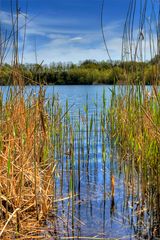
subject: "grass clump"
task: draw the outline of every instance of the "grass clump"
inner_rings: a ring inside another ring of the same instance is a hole
[[[126,198],[131,201],[131,207],[133,210],[133,216],[140,215],[141,217],[141,221],[134,222],[135,228],[140,235],[141,233],[141,227],[145,228],[147,238],[159,236],[159,225],[160,219],[159,215],[160,187],[160,119],[160,96],[159,87],[151,86],[149,88],[142,86],[129,86],[125,90],[120,88],[117,94],[116,90],[112,92],[112,97],[108,115],[109,119],[109,126],[111,137],[111,143],[117,151],[118,164],[120,171],[124,173],[124,181],[126,192]],[[150,219],[146,221],[146,216]]]
[[[112,137],[121,149],[130,154],[134,159],[136,164],[148,165],[149,167],[159,169],[160,171],[160,162],[157,160],[160,160],[160,99],[160,95],[157,87],[151,87],[148,91],[147,88],[143,89],[139,86],[130,87],[125,88],[125,92],[123,87],[123,94],[121,91],[117,94],[113,91],[111,105],[109,110],[110,126]]]
[[[0,237],[5,239],[9,238],[20,237],[33,236],[40,232],[40,227],[47,216],[52,207],[53,199],[53,188],[54,184],[53,173],[55,169],[55,162],[53,158],[53,145],[51,141],[49,129],[50,129],[50,120],[44,107],[45,103],[44,98],[44,93],[42,89],[40,89],[38,96],[32,94],[26,97],[22,90],[15,90],[10,89],[6,102],[4,100],[1,92],[0,107],[0,230],[1,228]]]

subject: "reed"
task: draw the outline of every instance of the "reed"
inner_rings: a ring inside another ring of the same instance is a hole
[[[53,172],[54,174],[56,164],[53,157],[53,147],[50,136],[50,120],[44,108],[44,96],[41,89],[38,96],[39,97],[31,96],[27,99],[25,99],[21,92],[15,92],[11,90],[6,102],[1,99],[0,122],[0,151],[0,193],[1,199],[0,203],[1,207],[0,226],[1,229],[0,236],[5,238],[5,236],[9,237],[17,236],[17,237],[34,232],[36,229],[36,235],[43,219],[45,219],[51,208],[54,194],[53,189]]]
[[[109,115],[111,127],[112,132],[112,136],[116,136],[117,140],[122,147],[126,152],[129,151],[133,153],[136,161],[136,163],[142,162],[142,164],[149,164],[150,167],[155,167],[157,163],[157,159],[159,156],[160,130],[160,119],[159,121],[160,113],[160,106],[159,104],[160,96],[158,88],[154,87],[150,87],[150,89],[145,88],[142,94],[139,90],[141,86],[135,87],[126,89],[127,92],[123,95],[119,91],[119,95],[114,95],[114,104],[112,104],[112,109],[110,109]],[[112,119],[115,121],[111,125]]]
[[[122,93],[120,88],[118,93],[112,92],[113,98],[108,114],[109,122],[109,128],[111,140],[119,153],[119,163],[124,172],[126,188],[127,188],[127,195],[132,197],[132,205],[134,208],[135,202],[135,195],[139,206],[139,211],[143,212],[145,207],[150,210],[152,233],[147,232],[148,236],[158,236],[159,232],[159,224],[158,226],[159,217],[153,213],[155,208],[159,212],[159,195],[160,191],[159,187],[160,181],[159,175],[160,171],[160,106],[159,102],[160,98],[159,87],[152,86],[148,88],[143,86],[143,92],[142,90],[142,86],[131,86],[126,88],[125,92]],[[142,222],[145,222],[145,215],[143,215]],[[154,190],[154,196],[153,193],[153,188]]]

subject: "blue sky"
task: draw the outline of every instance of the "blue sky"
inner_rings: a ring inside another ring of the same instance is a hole
[[[27,34],[25,46],[24,62],[36,62],[35,51],[37,54],[37,59],[39,63],[44,59],[44,63],[48,64],[52,62],[73,62],[77,63],[86,59],[94,59],[99,61],[104,60],[108,60],[108,58],[104,45],[101,32],[100,21],[100,16],[102,0],[28,0],[28,12],[27,17],[28,21],[27,26]],[[104,11],[104,29],[107,43],[112,59],[121,59],[121,54],[122,38],[124,23],[127,11],[129,0],[105,0]],[[1,20],[4,28],[9,29],[11,23],[10,10],[10,0],[0,0]],[[19,3],[21,14],[19,19],[21,27],[24,23],[24,15],[26,7],[26,0],[19,0]],[[23,36],[23,29],[21,29],[19,38],[21,47]],[[16,1],[17,0],[12,0],[14,6]]]

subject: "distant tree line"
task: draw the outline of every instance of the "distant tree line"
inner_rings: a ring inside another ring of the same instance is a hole
[[[135,84],[139,83],[152,84],[157,81],[158,65],[159,58],[157,56],[150,61],[146,62],[126,62],[116,61],[111,63],[106,61],[98,62],[94,60],[87,60],[78,64],[68,63],[53,63],[49,65],[29,64],[19,65],[18,72],[24,79],[26,85],[33,84],[49,84],[62,85],[67,84],[69,85],[74,84],[78,85],[79,84],[124,84],[132,83]],[[12,66],[8,64],[4,64],[0,66],[0,85],[9,85],[13,84],[13,77],[17,69]]]

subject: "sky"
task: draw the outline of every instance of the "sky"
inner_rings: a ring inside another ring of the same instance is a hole
[[[19,36],[19,47],[22,48],[24,33],[24,23],[25,15],[27,18],[27,31],[25,43],[24,62],[29,63],[40,62],[44,61],[45,64],[49,64],[53,62],[69,62],[78,63],[87,59],[93,59],[99,61],[108,60],[108,56],[103,41],[101,29],[101,14],[102,0],[19,0],[19,7],[20,11],[19,20],[20,31]],[[103,23],[106,42],[112,59],[117,60],[121,59],[122,37],[129,1],[130,0],[105,0],[104,5]],[[7,28],[7,34],[9,34],[9,30],[11,26],[11,21],[10,6],[11,0],[0,0],[0,18],[3,28],[3,33],[5,33]],[[16,0],[12,0],[14,11]],[[6,58],[10,58],[9,52]],[[20,57],[21,59],[21,53],[19,53]],[[27,16],[26,13],[26,7],[27,9]]]

